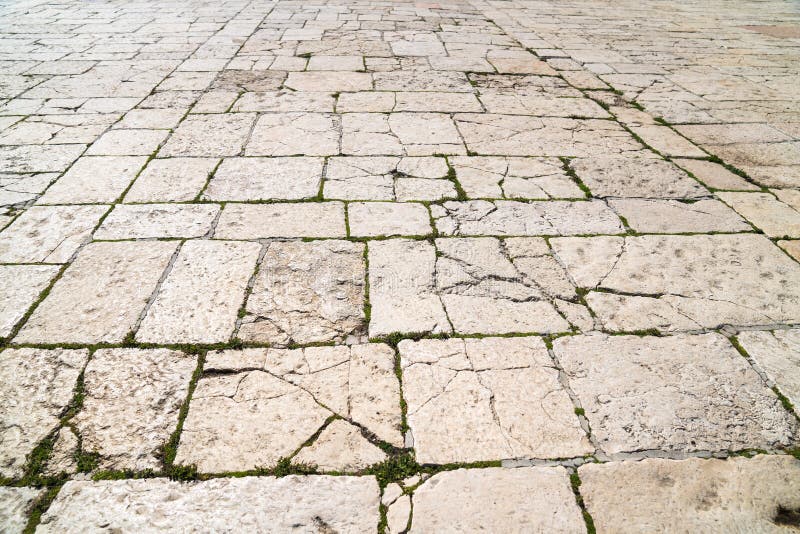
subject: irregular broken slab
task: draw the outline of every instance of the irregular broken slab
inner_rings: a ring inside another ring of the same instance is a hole
[[[344,206],[342,202],[323,202],[319,203],[253,204],[227,204],[221,214],[213,236],[218,239],[254,239],[303,237],[307,238],[346,237]]]
[[[404,236],[426,235],[431,233],[430,215],[427,208],[423,204],[411,203],[377,202],[358,202],[348,204],[348,219],[351,237]]]
[[[622,233],[623,228],[619,218],[602,201],[588,201],[574,202],[564,201],[530,202],[473,200],[464,202],[448,201],[441,205],[431,205],[431,211],[436,227],[441,234],[454,236],[463,235],[526,236],[547,235],[606,234]]]
[[[190,379],[197,365],[196,359],[179,352],[165,349],[101,349],[95,352],[85,371],[84,402],[74,420],[82,438],[81,446],[83,452],[99,454],[99,467],[105,469],[160,470],[162,466],[162,449],[177,427],[180,408],[186,397]]]
[[[300,464],[312,465],[324,472],[337,471],[356,472],[383,461],[387,458],[386,453],[363,437],[359,428],[338,418],[325,428],[320,435],[312,444],[301,449],[298,454],[293,457],[293,461]]]
[[[240,339],[247,341],[268,342],[276,346],[295,344],[342,342],[350,336],[362,336],[365,329],[364,305],[365,273],[363,244],[337,240],[308,242],[275,242],[269,244],[246,305],[238,335]]]
[[[438,154],[466,154],[463,143],[450,116],[442,113],[394,113],[390,114],[372,113],[354,113],[342,115],[342,153],[350,155],[395,155],[426,156]]]
[[[56,434],[53,447],[45,465],[44,473],[49,476],[58,476],[62,474],[73,474],[77,472],[78,466],[76,459],[78,455],[80,445],[79,440],[72,427],[64,425]]]
[[[339,154],[339,119],[337,115],[322,113],[271,113],[261,115],[254,128],[246,148],[246,156],[292,156],[296,155],[319,156],[326,156]]]
[[[672,157],[703,158],[708,156],[708,154],[668,127],[657,125],[630,125],[631,130],[642,139],[645,143],[666,156]]]
[[[602,197],[687,198],[693,198],[709,195],[708,191],[675,165],[665,160],[641,157],[594,157],[570,160],[569,165],[595,196]]]
[[[349,200],[395,200],[402,201],[425,200],[433,201],[457,196],[453,183],[447,179],[448,171],[446,160],[440,157],[379,157],[332,157],[328,161],[323,192],[325,198]]]
[[[554,352],[565,373],[570,387],[579,400],[599,447],[610,455],[636,451],[659,450],[683,452],[782,448],[793,443],[798,423],[756,373],[722,335],[711,333],[698,335],[681,334],[667,337],[590,335],[559,338],[554,343]]]
[[[718,200],[705,199],[690,203],[665,199],[645,199],[628,198],[624,199],[609,199],[609,206],[623,217],[631,229],[641,233],[660,233],[745,232],[752,231],[752,227],[732,210]]]
[[[125,196],[124,202],[171,202],[190,201],[195,199],[205,185],[211,173],[220,161],[214,158],[180,158],[157,159],[152,160],[140,174]]]
[[[457,462],[473,462],[517,458],[569,458],[593,453],[593,449],[581,427],[568,394],[559,383],[558,372],[541,338],[531,337],[402,341],[398,346],[401,358],[404,398],[408,405],[408,424],[413,435],[417,459],[421,463],[443,464]]]
[[[44,301],[40,304],[15,338],[19,343],[78,343],[121,342],[134,326],[177,246],[176,242],[162,241],[137,242],[136,241],[90,243],[78,255]]]
[[[323,528],[338,532],[366,532],[374,529],[379,520],[379,487],[374,477],[302,476],[288,476],[283,478],[265,477],[221,478],[200,482],[183,483],[160,478],[152,479],[90,482],[86,481],[70,481],[63,488],[37,528],[42,532],[76,533],[94,529],[116,529],[124,531],[142,531],[163,529],[268,531],[299,529],[305,531],[317,531]]]
[[[595,119],[545,118],[514,115],[484,114],[455,114],[456,124],[469,150],[479,155],[592,157],[598,154],[615,154],[640,150],[643,148],[624,129],[615,122]]]
[[[165,344],[176,343],[224,343],[229,341],[235,329],[237,313],[243,302],[247,285],[253,273],[261,247],[258,243],[211,240],[187,241],[182,247],[172,267],[136,333],[136,339],[140,341]]]
[[[585,198],[585,194],[568,176],[560,160],[554,158],[484,157],[471,157],[451,157],[450,162],[456,172],[456,176],[468,198],[548,199],[557,198]]]
[[[28,522],[28,517],[37,499],[45,493],[46,489],[27,487],[0,487],[0,522],[3,526],[4,532],[11,534],[23,533]]]
[[[95,240],[143,239],[152,238],[195,238],[204,236],[209,232],[220,210],[219,205],[209,204],[117,204],[93,235]]]
[[[267,200],[292,200],[313,198],[318,195],[322,179],[323,158],[300,157],[249,158],[229,158],[224,160],[215,173],[203,195],[203,199],[234,201]]]
[[[414,333],[422,332],[431,333],[450,333],[452,329],[441,301],[436,292],[436,279],[435,275],[436,253],[433,245],[427,242],[402,239],[369,242],[368,249],[371,317],[369,327],[369,337],[385,336],[395,332]]]
[[[72,400],[77,380],[88,358],[88,350],[44,349],[23,348],[19,349],[8,348],[0,353],[0,395],[4,408],[0,417],[0,473],[3,477],[16,478],[22,476],[27,456],[32,452],[39,442],[56,429],[63,412]]]
[[[205,115],[193,114],[184,119],[158,153],[160,157],[168,157],[172,156],[181,157],[193,156],[202,157],[215,157],[234,156],[239,154],[250,134],[251,128],[256,118],[255,113],[227,113]]]
[[[638,313],[630,316],[627,331],[653,328],[652,320],[644,312],[657,314],[667,306],[701,328],[717,328],[722,325],[794,324],[800,320],[800,266],[763,236],[743,234],[727,235],[597,237],[583,238],[555,238],[550,241],[554,252],[579,287],[609,291],[623,295],[638,297],[642,307]],[[591,305],[599,316],[620,311],[614,307],[604,308]]]
[[[0,265],[0,294],[4,295],[0,303],[0,338],[9,336],[18,322],[22,319],[27,311],[60,270],[57,266],[24,265]]]
[[[684,460],[652,459],[602,464],[585,464],[577,470],[581,480],[580,492],[599,532],[614,532],[629,533],[650,531],[655,524],[667,531],[680,532],[790,532],[792,523],[782,523],[779,518],[780,510],[793,511],[800,508],[800,461],[790,456],[759,455],[752,458],[734,457],[725,460],[692,458]]]
[[[209,353],[204,370],[213,374],[200,377],[183,429],[176,459],[179,464],[196,464],[201,473],[227,472],[274,466],[279,459],[291,456],[335,414],[364,427],[380,439],[396,446],[402,446],[399,384],[394,373],[394,352],[384,344],[286,349],[250,349]]]
[[[489,531],[494,530],[509,532],[549,532],[580,533],[585,531],[584,521],[571,489],[567,470],[562,467],[524,467],[511,469],[498,468],[478,469],[461,469],[436,474],[416,490],[413,496],[413,517],[410,532],[439,532],[451,530],[459,532]]]
[[[760,331],[742,331],[736,336],[740,343],[755,362],[758,367],[796,407],[800,407],[800,330],[790,329],[791,330]]]
[[[88,156],[78,159],[66,173],[47,189],[46,193],[39,199],[38,204],[77,204],[108,203],[115,202],[122,194],[135,177],[146,162],[147,158],[143,156]]]
[[[800,212],[768,193],[742,192],[718,192],[717,196],[770,237],[791,237],[795,238],[800,237]]]

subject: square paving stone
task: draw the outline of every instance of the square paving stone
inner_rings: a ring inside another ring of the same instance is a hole
[[[177,247],[177,243],[165,241],[132,242],[93,242],[84,248],[55,285],[45,300],[36,308],[14,340],[21,343],[78,343],[121,342],[134,326]]]
[[[34,265],[0,265],[0,293],[4,296],[0,303],[0,338],[6,337],[10,335],[15,325],[22,319],[29,308],[60,270],[57,266]]]
[[[82,439],[82,452],[100,454],[99,467],[103,469],[160,470],[162,449],[177,427],[180,408],[186,397],[191,376],[197,366],[196,359],[179,352],[163,349],[101,349],[94,353],[85,371],[84,385],[85,399],[74,421]]]
[[[246,148],[246,156],[293,156],[297,155],[320,156],[334,155],[339,153],[339,119],[337,115],[322,113],[269,113],[261,116],[258,120]]]
[[[394,373],[394,352],[386,345],[371,344],[299,349],[250,349],[209,353],[205,365],[206,374],[199,380],[184,424],[176,462],[183,465],[194,464],[203,473],[237,471],[274,466],[279,459],[293,456],[334,414],[365,428],[379,439],[396,446],[402,446],[399,383]]]
[[[227,113],[229,114],[190,115],[178,126],[159,152],[160,157],[175,156],[180,157],[192,156],[205,157],[214,157],[235,156],[239,154],[250,134],[251,128],[256,118],[255,113]]]
[[[124,201],[128,203],[137,202],[173,202],[190,201],[196,198],[207,182],[208,178],[219,162],[216,158],[170,158],[151,160],[125,195]]]
[[[38,204],[71,204],[109,203],[117,200],[137,175],[146,162],[147,158],[143,156],[87,156],[81,158],[60,178],[51,186],[39,200]]]
[[[457,462],[472,462],[516,458],[561,458],[581,456],[592,453],[593,449],[581,427],[568,394],[559,383],[557,370],[541,338],[528,337],[524,338],[500,338],[402,341],[399,345],[403,375],[404,398],[408,405],[408,424],[413,437],[417,460],[421,463],[443,464]]]
[[[794,444],[798,424],[760,377],[738,353],[727,339],[716,333],[698,335],[681,334],[667,337],[590,335],[560,338],[554,342],[554,353],[564,370],[569,386],[580,401],[599,447],[610,455],[640,451],[661,450],[682,452],[780,448]]]
[[[776,384],[781,393],[787,397],[797,410],[800,405],[800,330],[796,329],[789,330],[761,331],[743,331],[738,334],[737,339],[768,379]]]
[[[220,209],[218,205],[208,204],[122,204],[116,205],[93,235],[96,240],[144,239],[149,238],[192,238],[201,237],[209,233]]]
[[[357,203],[349,203],[347,208],[350,233],[351,237],[366,237],[412,235],[427,235],[432,231],[428,209],[423,204],[413,203],[376,202],[359,202]]]
[[[781,511],[788,516],[800,507],[800,461],[790,456],[759,455],[753,458],[735,457],[724,460],[691,458],[685,460],[651,459],[636,461],[584,465],[577,470],[581,480],[580,492],[599,532],[642,533],[658,530],[676,532],[791,532],[793,523],[780,521]]]
[[[374,477],[303,476],[289,476],[284,478],[264,477],[222,478],[199,482],[183,483],[162,478],[136,480],[98,481],[70,481],[62,489],[53,504],[43,516],[38,530],[44,533],[72,533],[106,529],[143,532],[156,530],[221,531],[318,531],[321,526],[334,532],[365,532],[373,530],[379,521],[379,487]]]
[[[221,239],[309,238],[346,237],[344,204],[340,202],[256,204],[226,204],[219,218],[214,237]]]
[[[274,158],[249,157],[245,158],[226,158],[216,171],[204,193],[203,198],[213,200],[239,201],[260,200],[286,200],[309,199],[318,195],[321,187],[324,159],[320,158],[304,157],[278,157]]]
[[[40,441],[57,428],[62,414],[73,398],[77,380],[88,358],[88,350],[43,349],[23,348],[19,349],[9,348],[0,353],[0,397],[4,407],[0,417],[0,476],[15,478],[23,476],[26,459]]]
[[[364,245],[340,240],[311,241],[274,242],[269,244],[247,302],[238,337],[246,341],[268,342],[276,346],[313,343],[342,342],[350,336],[362,336],[365,329],[364,301],[365,283]]]

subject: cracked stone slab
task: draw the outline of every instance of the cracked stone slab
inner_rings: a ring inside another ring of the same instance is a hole
[[[639,533],[652,531],[654,524],[667,531],[679,532],[789,532],[794,530],[792,523],[779,520],[780,510],[795,511],[800,508],[800,461],[790,456],[759,455],[752,458],[735,457],[724,460],[691,458],[686,460],[650,459],[602,464],[587,464],[577,469],[581,480],[580,492],[599,532]]]
[[[101,349],[94,353],[85,371],[85,400],[74,420],[82,438],[82,451],[100,454],[99,467],[104,469],[161,470],[161,449],[167,442],[178,423],[179,410],[186,397],[190,379],[197,365],[196,359],[179,352],[165,349]]]
[[[203,199],[234,201],[267,200],[292,200],[307,199],[318,196],[322,180],[323,158],[301,157],[278,157],[272,158],[249,157],[245,158],[229,158],[224,160],[215,173],[203,195]]]
[[[58,173],[19,174],[0,173],[0,207],[27,203],[35,199],[58,177]]]
[[[457,196],[454,184],[447,178],[449,170],[445,159],[440,157],[388,157],[332,157],[328,161],[323,192],[324,198],[350,200],[362,200],[433,201]]]
[[[466,153],[462,140],[450,116],[442,113],[411,113],[402,112],[389,114],[373,113],[354,113],[342,115],[342,154],[361,156],[376,155],[395,155],[426,156],[442,154],[457,154],[462,155]]]
[[[762,331],[742,331],[737,335],[737,339],[754,361],[758,367],[796,407],[800,406],[800,330],[792,329],[788,330]]]
[[[72,400],[77,380],[88,358],[88,350],[45,349],[23,348],[19,349],[9,348],[0,353],[0,397],[4,408],[0,416],[0,475],[7,477],[19,477],[23,475],[26,459],[40,441],[57,428],[62,414]]]
[[[66,263],[80,246],[89,239],[92,231],[109,207],[104,205],[88,205],[86,206],[32,206],[18,217],[15,221],[0,233],[0,261],[11,263]]]
[[[769,193],[739,192],[720,192],[716,194],[726,203],[770,237],[791,237],[795,238],[800,237],[800,212],[789,205],[777,199]]]
[[[10,534],[20,534],[24,531],[28,521],[28,516],[38,498],[44,494],[45,490],[40,488],[26,487],[2,487],[0,490],[0,524],[2,524],[4,532]]]
[[[699,180],[708,186],[716,189],[729,190],[759,190],[760,188],[728,170],[721,165],[708,161],[689,159],[681,159],[677,158],[672,160],[678,165],[690,172]]]
[[[87,156],[79,159],[64,175],[51,185],[39,200],[39,204],[71,204],[109,203],[117,200],[136,176],[146,162],[147,158],[143,156]]]
[[[273,92],[243,93],[231,110],[237,111],[280,112],[317,112],[330,113],[334,111],[336,100],[333,94],[329,92],[314,92],[281,91]]]
[[[363,437],[359,428],[338,418],[330,424],[311,445],[302,448],[293,459],[297,463],[316,466],[316,468],[324,472],[337,471],[356,472],[388,459],[386,453]]]
[[[380,439],[396,446],[402,446],[399,383],[394,373],[394,352],[384,344],[314,347],[302,349],[249,349],[209,353],[205,365],[206,375],[199,380],[184,425],[176,461],[182,465],[195,464],[201,472],[227,472],[274,466],[280,458],[291,456],[324,425],[329,417],[336,415],[364,427]],[[342,452],[337,460],[340,470],[345,465],[348,453]]]
[[[585,198],[585,194],[567,175],[560,160],[553,158],[489,157],[471,157],[454,157],[449,160],[455,171],[457,178],[468,198],[525,199]]]
[[[246,305],[238,337],[246,341],[268,342],[276,347],[294,344],[341,342],[352,336],[362,336],[365,329],[364,302],[365,282],[364,245],[340,240],[275,242],[269,244]]]
[[[592,119],[548,118],[513,115],[487,114],[455,114],[455,121],[468,149],[479,155],[591,157],[600,154],[617,154],[641,150],[643,148],[621,126],[611,121]]]
[[[414,71],[401,70],[392,72],[377,72],[373,74],[375,91],[410,91],[414,92],[423,91],[453,92],[472,93],[473,89],[465,74],[460,72],[413,70]]]
[[[581,427],[570,398],[559,382],[558,372],[541,338],[531,337],[402,341],[398,346],[401,358],[404,397],[408,405],[408,423],[413,436],[417,459],[421,463],[473,462],[515,458],[561,458],[581,456],[592,453],[593,449]]]
[[[117,204],[93,235],[95,240],[143,239],[152,238],[197,238],[206,235],[211,229],[220,209],[219,205],[207,204]]]
[[[261,115],[256,124],[244,153],[249,156],[292,156],[296,155],[319,156],[326,156],[339,154],[339,119],[337,115],[322,113],[270,113]]]
[[[445,531],[468,532],[497,530],[507,532],[547,532],[582,533],[586,528],[581,513],[571,489],[568,473],[564,467],[523,467],[517,468],[460,469],[436,474],[416,490],[413,496],[413,517],[410,532],[440,532]]]
[[[625,331],[661,328],[664,313],[682,316],[685,323],[694,326],[686,329],[715,328],[725,324],[737,325],[794,324],[800,319],[800,266],[764,237],[757,235],[724,235],[598,237],[586,238],[556,238],[551,240],[554,252],[578,287],[615,293],[619,302],[637,302],[635,313],[629,314],[613,303],[610,297],[597,305],[591,303],[591,291],[587,299],[598,316],[624,315]]]
[[[465,235],[483,236],[487,235],[502,236],[570,235],[585,234],[614,234],[623,232],[623,228],[618,216],[601,201],[582,201],[576,202],[562,201],[534,202],[473,200],[464,202],[448,201],[443,204],[431,206],[431,213],[440,234],[452,236]]]
[[[305,72],[290,72],[284,85],[286,87],[296,91],[323,92],[338,92],[368,90],[372,89],[372,74],[360,72],[326,71],[309,71]]]
[[[398,236],[428,235],[432,231],[428,209],[423,204],[413,203],[378,202],[356,202],[348,204],[348,220],[351,236],[356,237]]]
[[[319,203],[227,204],[221,214],[213,237],[220,239],[312,238],[346,237],[344,203],[332,201]]]
[[[136,334],[136,339],[143,342],[162,343],[223,343],[229,341],[235,329],[237,313],[244,299],[248,282],[253,273],[261,247],[258,243],[212,240],[192,240],[182,246],[173,266],[160,288]]]
[[[96,140],[86,151],[86,155],[124,156],[149,155],[156,151],[170,133],[165,130],[157,130],[137,129],[133,130],[121,129],[115,129],[105,133]]]
[[[41,532],[75,533],[106,529],[125,531],[178,530],[246,531],[295,530],[312,532],[365,532],[373,530],[379,521],[379,487],[374,477],[302,476],[288,476],[283,478],[265,477],[221,478],[200,482],[183,483],[162,478],[135,480],[101,481],[70,481],[62,489],[37,529]]]
[[[564,371],[570,387],[579,400],[599,447],[611,455],[635,451],[658,450],[686,452],[782,448],[795,443],[798,423],[747,362],[724,337],[716,333],[696,335],[680,334],[668,337],[591,335],[560,338],[554,342],[554,352]]]
[[[28,173],[51,172],[62,172],[82,154],[86,145],[78,144],[70,144],[66,145],[34,145],[0,146],[0,172]]]
[[[0,294],[4,295],[0,303],[0,338],[9,336],[18,322],[22,319],[27,311],[60,270],[57,266],[32,265],[0,265]]]
[[[235,156],[239,154],[247,140],[256,117],[255,113],[227,113],[205,115],[195,114],[189,115],[176,129],[159,152],[160,157],[179,156],[214,157]]]
[[[543,117],[600,118],[610,118],[609,114],[594,101],[583,97],[560,97],[544,93],[525,93],[506,91],[485,90],[480,93],[479,98],[489,114],[526,115]]]
[[[570,166],[591,191],[594,196],[603,197],[687,198],[694,198],[709,195],[708,191],[679,168],[668,161],[653,158],[635,157],[595,157],[570,160]]]
[[[126,194],[124,200],[126,202],[177,202],[194,200],[203,188],[219,160],[212,158],[181,158],[156,159],[149,162]]]
[[[134,326],[177,246],[175,242],[163,241],[129,242],[100,242],[87,245],[67,269],[44,301],[40,304],[15,338],[19,343],[78,343],[121,342]]]
[[[623,199],[608,199],[609,206],[627,221],[629,227],[637,232],[645,233],[751,232],[753,228],[730,208],[718,200],[704,199],[689,203],[676,200],[662,199],[646,199],[627,198]]]

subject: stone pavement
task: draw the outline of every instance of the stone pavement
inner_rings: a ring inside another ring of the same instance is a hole
[[[792,1],[690,3],[580,0],[341,1],[228,0],[219,2],[2,0],[0,15],[0,532],[290,531],[295,532],[792,532],[800,528],[800,28],[800,14]]]

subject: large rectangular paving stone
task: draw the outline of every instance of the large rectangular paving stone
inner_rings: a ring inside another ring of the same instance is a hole
[[[384,344],[361,345],[313,347],[302,349],[250,349],[213,352],[206,357],[204,372],[194,392],[183,428],[175,463],[186,465],[194,464],[203,473],[213,473],[248,470],[260,467],[273,467],[280,459],[292,456],[321,430],[331,416],[336,415],[365,429],[382,441],[398,447],[402,445],[399,382],[394,372],[394,351]],[[351,439],[346,439],[332,446],[337,450],[332,460],[337,470],[342,470],[352,463]],[[371,444],[361,437],[359,447]],[[307,459],[313,461],[320,458],[312,453]]]
[[[89,239],[92,231],[109,207],[104,205],[92,205],[90,206],[32,206],[18,217],[15,221],[0,233],[0,261],[10,263],[66,263],[80,246]]]
[[[704,199],[687,203],[679,200],[639,198],[608,199],[609,206],[622,217],[624,217],[628,226],[636,232],[645,233],[658,233],[745,232],[752,231],[752,227],[732,210],[720,201],[712,199]]]
[[[225,159],[215,173],[203,195],[203,199],[234,201],[265,200],[295,200],[316,197],[320,191],[324,158],[300,157],[281,157],[269,158],[253,157],[251,158],[231,158]]]
[[[752,458],[734,457],[723,460],[691,458],[684,460],[652,459],[584,465],[577,470],[581,480],[580,493],[599,533],[649,533],[654,531],[675,532],[736,532],[787,533],[796,531],[796,515],[800,507],[800,461],[790,456],[760,455]]]
[[[239,154],[250,134],[252,126],[257,116],[253,113],[227,113],[229,114],[190,115],[178,126],[173,134],[159,152],[159,156],[164,157],[174,156],[181,157],[191,156],[202,157],[212,157],[235,156]]]
[[[337,115],[321,113],[269,113],[261,116],[256,123],[246,148],[246,156],[293,156],[297,155],[316,156],[325,156],[334,155],[339,153],[340,120]]]
[[[610,455],[639,451],[660,450],[683,452],[783,448],[795,443],[798,424],[794,416],[784,409],[779,399],[725,337],[715,333],[696,335],[681,334],[667,337],[590,335],[560,338],[554,342],[554,352],[565,372],[568,383],[580,402],[599,447]]]
[[[47,297],[37,308],[14,340],[21,343],[78,343],[121,342],[134,326],[177,247],[175,242],[101,242],[88,244],[68,268]]]
[[[227,204],[221,214],[213,237],[220,239],[310,238],[346,237],[344,203],[335,201],[318,203],[252,204]]]
[[[616,331],[631,331],[655,328],[663,330],[697,330],[701,328],[716,328],[725,324],[739,325],[792,324],[800,322],[800,266],[764,237],[759,235],[728,235],[595,237],[585,238],[556,238],[551,240],[554,252],[578,287],[591,290],[586,298],[604,329]]]
[[[609,157],[602,153],[591,157],[575,159],[570,161],[569,165],[596,197],[687,198],[699,197],[710,194],[706,189],[673,163],[654,157],[650,154],[646,157]]]
[[[375,530],[379,521],[379,487],[374,477],[290,476],[284,478],[264,477],[222,478],[199,482],[182,483],[161,478],[136,480],[100,481],[70,481],[61,490],[36,531],[44,533],[80,533],[90,531],[113,530],[129,532],[141,532],[162,530],[207,531],[238,531],[261,532],[295,530],[305,532],[367,532]]]
[[[238,337],[245,341],[267,342],[275,346],[315,343],[341,342],[352,336],[362,336],[365,332],[364,294],[365,282],[364,245],[340,240],[275,242],[269,244],[247,302]]]
[[[541,338],[528,337],[524,338],[500,338],[402,341],[399,346],[403,376],[403,394],[408,406],[408,424],[413,437],[417,460],[421,463],[443,464],[457,462],[471,462],[517,458],[564,458],[581,456],[592,453],[593,449],[581,427],[570,398],[558,380],[558,372]]]
[[[56,275],[59,269],[57,266],[33,265],[0,265],[0,295],[4,295],[0,301],[0,338],[9,336],[18,322],[22,319],[29,308]]]
[[[211,240],[192,240],[183,244],[171,270],[162,284],[136,335],[136,340],[154,343],[217,343],[229,341],[234,331],[238,311],[243,302],[248,282],[253,274],[261,247],[258,243]]]
[[[208,178],[220,161],[215,158],[201,158],[178,157],[172,158],[151,160],[137,178],[124,197],[125,203],[142,202],[171,202],[190,201],[196,198],[206,184]]]
[[[219,205],[209,204],[117,204],[93,235],[95,240],[109,240],[163,238],[195,238],[204,236],[211,230],[212,225],[220,210]]]
[[[147,161],[147,156],[87,156],[81,158],[60,178],[52,185],[47,190],[38,201],[38,204],[80,204],[111,203],[118,199],[133,180]]]
[[[27,457],[42,439],[54,431],[59,424],[61,415],[72,400],[79,376],[88,358],[88,350],[43,349],[23,348],[0,351],[0,401],[4,407],[0,415],[0,476],[16,478],[22,476]]]
[[[94,353],[85,371],[83,405],[73,420],[82,438],[82,452],[99,454],[99,467],[105,469],[160,470],[162,449],[177,426],[179,410],[186,397],[190,379],[197,365],[195,358],[167,349],[124,349],[101,349]]]

